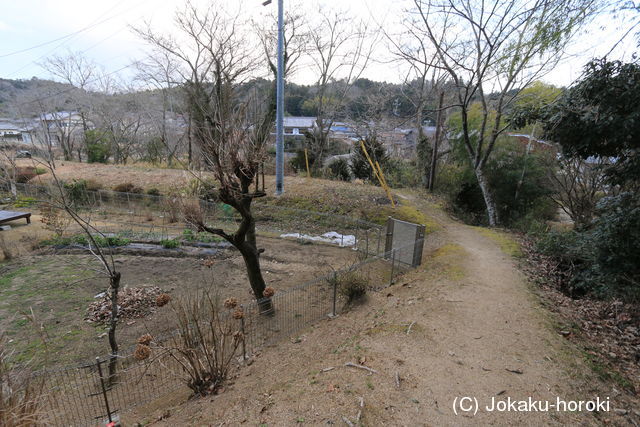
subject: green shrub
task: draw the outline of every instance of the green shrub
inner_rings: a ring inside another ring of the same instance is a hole
[[[517,142],[501,140],[495,149],[494,155],[487,165],[485,173],[497,205],[500,221],[505,225],[522,229],[533,225],[537,222],[555,218],[557,208],[549,196],[553,191],[547,178],[548,164],[545,153],[533,153],[525,154]],[[485,202],[474,172],[466,158],[458,160],[454,157],[453,162],[439,166],[436,182],[436,190],[445,196],[455,215],[467,222],[478,225],[484,225],[487,220]]]
[[[147,190],[146,194],[153,196],[160,196],[161,194],[161,192],[156,188],[151,188]]]
[[[351,164],[351,173],[357,178],[369,181],[379,186],[378,180],[375,178],[375,174],[370,164],[368,159],[359,142],[357,143],[355,151],[352,155]],[[377,162],[382,170],[385,171],[389,158],[381,140],[378,139],[375,134],[369,136],[364,139],[364,143],[368,156],[374,164]]]
[[[550,232],[539,236],[536,247],[541,253],[551,256],[558,262],[560,270],[567,276],[562,286],[563,290],[573,296],[591,294],[603,298],[616,297],[637,301],[640,297],[640,197],[631,193],[623,193],[614,197],[606,197],[598,203],[597,216],[588,229],[566,232]]]
[[[351,181],[351,175],[348,161],[342,158],[338,158],[338,159],[329,164],[328,169],[330,173],[331,178],[340,180],[345,181]]]
[[[421,175],[418,171],[415,161],[407,161],[395,158],[390,158],[383,170],[387,182],[392,188],[413,187],[421,186]]]
[[[205,200],[217,200],[217,193],[215,185],[215,181],[211,178],[192,178],[187,185],[187,195],[199,198]]]
[[[67,196],[71,202],[75,205],[83,205],[88,204],[89,200],[88,195],[87,181],[83,179],[78,180],[74,179],[73,181],[64,183],[63,186],[66,191]]]
[[[20,194],[15,201],[13,202],[12,206],[16,208],[21,208],[30,207],[36,204],[38,200],[33,197],[22,196]]]
[[[306,173],[307,169],[306,164],[305,153],[304,149],[298,149],[295,156],[289,161],[290,165],[294,171],[298,173],[302,172]],[[307,152],[308,161],[310,170],[313,170],[316,160],[315,155],[310,149]]]
[[[166,249],[174,249],[179,247],[180,245],[180,241],[176,239],[162,239],[164,240],[160,240],[160,244]]]
[[[85,132],[85,140],[87,152],[87,159],[88,163],[107,163],[110,155],[109,143],[104,134],[98,130],[89,130]]]
[[[36,167],[35,170],[36,175],[42,175],[48,172],[49,171],[45,168],[40,168]]]

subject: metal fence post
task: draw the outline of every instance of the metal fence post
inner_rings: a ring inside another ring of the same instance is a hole
[[[244,316],[240,318],[241,322],[241,326],[242,340],[242,344],[243,360],[247,360],[246,350],[245,337],[246,339],[245,327],[245,323]],[[244,313],[244,309],[243,305],[239,305],[242,310]]]
[[[368,257],[369,251],[369,245],[368,232],[368,228],[365,232],[365,252]]]
[[[359,249],[358,244],[358,238],[359,226],[359,222],[356,222],[355,240],[354,244],[354,248],[357,250]]]
[[[395,258],[396,250],[394,249],[392,249],[391,254],[391,271],[389,283],[390,287],[393,283],[394,273],[395,262]]]
[[[110,423],[113,422],[110,408],[107,395],[107,391],[105,386],[104,379],[101,366],[101,362],[99,357],[96,357],[96,362],[99,375],[100,382],[103,396],[105,405],[107,412],[107,416]]]
[[[338,283],[337,277],[337,273],[334,272],[333,289],[333,293],[332,312],[332,317],[336,317],[336,311],[337,293],[337,281]]]

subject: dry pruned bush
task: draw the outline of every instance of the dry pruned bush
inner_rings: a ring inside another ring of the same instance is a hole
[[[7,243],[1,233],[0,235],[0,255],[2,255],[2,259],[5,260],[9,260],[13,258],[14,257],[14,253],[11,249],[11,245]]]
[[[339,293],[347,299],[347,304],[349,304],[363,298],[366,294],[368,285],[368,279],[361,274],[355,271],[348,271],[346,272],[336,272],[327,280],[331,286],[336,286]]]
[[[142,344],[138,344],[133,354],[134,358],[139,361],[145,360],[149,358],[151,354],[151,349],[148,345]]]
[[[152,335],[151,335],[147,333],[141,336],[137,339],[137,343],[140,344],[144,345],[149,346],[153,339]]]
[[[243,337],[240,328],[240,322],[230,315],[230,309],[225,310],[214,296],[205,291],[187,299],[174,301],[172,305],[177,323],[179,334],[168,343],[162,346],[179,365],[181,373],[187,373],[185,380],[187,385],[195,394],[204,395],[217,392],[227,377],[233,360],[236,356]]]
[[[13,367],[9,360],[11,353],[7,348],[5,336],[1,334],[0,339],[0,426],[7,427],[18,427],[38,425],[43,415],[41,408],[44,398],[44,375],[37,380],[28,369]]]
[[[157,296],[156,300],[156,304],[158,307],[162,307],[170,302],[171,298],[169,294],[165,293],[161,293],[161,294]]]
[[[66,213],[48,203],[46,203],[41,206],[41,220],[45,229],[53,232],[58,237],[62,236],[69,226],[72,220]]]
[[[182,206],[182,215],[184,219],[185,223],[194,229],[200,231],[204,222],[204,214],[200,205],[197,201],[190,200],[192,201],[186,201]]]
[[[170,223],[174,223],[179,221],[181,212],[182,202],[182,197],[177,194],[171,194],[164,199],[163,208],[166,214],[167,220]]]

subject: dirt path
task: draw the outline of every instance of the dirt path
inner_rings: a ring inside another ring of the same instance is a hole
[[[406,275],[394,286],[368,297],[366,302],[334,320],[325,320],[296,339],[265,350],[250,366],[242,369],[223,393],[211,398],[194,400],[167,410],[168,401],[148,420],[153,421],[163,414],[167,417],[157,425],[257,425],[329,424],[346,425],[343,416],[355,425],[359,411],[361,425],[509,425],[600,424],[607,421],[620,422],[614,415],[564,412],[488,412],[485,407],[493,400],[526,399],[549,401],[611,397],[611,411],[616,407],[615,395],[587,380],[589,373],[575,349],[552,329],[550,316],[540,305],[511,257],[503,252],[495,241],[475,229],[453,221],[431,204],[415,199],[417,206],[438,222],[441,230],[429,236],[422,267]],[[455,398],[476,397],[480,407],[476,417],[467,414],[455,415],[452,406]],[[371,375],[362,370],[345,367],[346,362],[362,363],[378,372]],[[399,388],[396,382],[396,373],[401,379]]]

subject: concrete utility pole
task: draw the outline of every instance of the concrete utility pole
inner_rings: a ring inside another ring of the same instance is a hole
[[[277,62],[277,74],[276,113],[276,195],[282,195],[284,191],[284,129],[283,125],[284,111],[284,32],[283,5],[283,0],[278,0],[278,27]],[[272,0],[267,0],[263,2],[263,6],[269,5]]]

